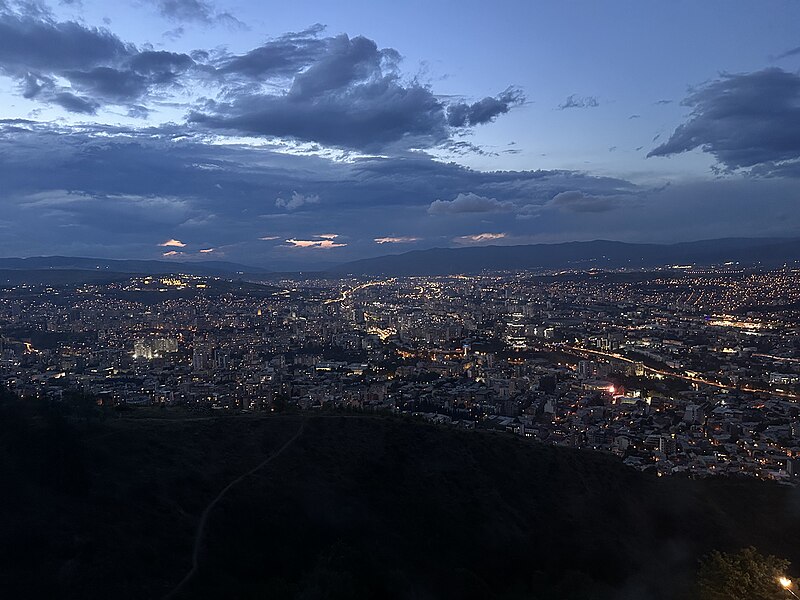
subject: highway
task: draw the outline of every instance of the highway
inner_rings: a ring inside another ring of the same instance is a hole
[[[761,393],[773,395],[795,400],[800,399],[800,396],[788,392],[784,392],[760,388],[755,388],[747,386],[742,386],[728,385],[698,377],[694,377],[671,371],[666,371],[643,365],[644,371],[661,375],[665,377],[671,377],[681,379],[689,382],[703,384],[722,389],[755,393]],[[563,344],[559,344],[552,347],[557,350],[568,350],[574,352],[586,353],[633,364],[642,362],[624,356],[617,353],[611,353]]]

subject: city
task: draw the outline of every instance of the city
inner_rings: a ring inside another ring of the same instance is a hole
[[[794,0],[621,1],[571,0],[447,0],[270,2],[247,0],[0,0],[0,597],[55,600],[800,600],[800,2]]]
[[[99,406],[119,410],[156,406],[180,414],[348,411],[408,415],[454,428],[499,430],[543,443],[611,453],[626,465],[662,476],[746,475],[788,483],[800,482],[800,269],[765,271],[732,266],[696,267],[677,265],[653,271],[566,271],[551,273],[489,273],[472,276],[384,278],[296,278],[246,282],[189,275],[135,276],[118,282],[56,286],[6,285],[0,294],[0,383],[23,398],[59,399],[70,393],[86,394]]]

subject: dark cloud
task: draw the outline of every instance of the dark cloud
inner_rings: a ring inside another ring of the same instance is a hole
[[[511,87],[496,97],[488,97],[473,104],[459,103],[448,105],[434,95],[430,88],[415,80],[404,81],[399,70],[400,54],[392,48],[380,49],[372,39],[342,35],[320,39],[321,25],[301,32],[288,34],[241,55],[223,57],[214,63],[214,73],[228,84],[226,101],[212,101],[189,115],[190,122],[209,129],[254,135],[282,137],[364,151],[384,151],[388,148],[424,148],[450,143],[451,129],[469,127],[490,122],[524,100],[520,90]],[[285,90],[275,91],[274,83],[286,82]],[[243,82],[239,87],[233,85],[236,81]]]
[[[181,38],[182,38],[185,33],[185,28],[180,26],[165,32],[161,35],[171,41],[176,41]]]
[[[491,156],[499,156],[496,152],[487,151],[482,147],[467,141],[461,140],[448,142],[440,146],[440,147],[451,155],[458,156],[472,155]],[[515,153],[520,151],[514,151]],[[506,152],[511,152],[507,150]]]
[[[510,88],[495,97],[487,97],[472,104],[460,103],[452,104],[448,106],[447,114],[449,126],[458,127],[473,126],[490,122],[500,115],[506,113],[514,106],[524,103],[524,94],[516,88]]]
[[[280,62],[274,53],[266,61],[263,55],[255,57],[251,53],[246,63],[238,63],[240,69],[245,64],[251,73],[263,72],[267,66],[272,69],[294,69],[309,55],[312,64],[294,74],[291,85],[286,93],[246,90],[235,94],[230,102],[208,102],[203,111],[196,111],[189,115],[189,121],[207,128],[257,135],[276,136],[362,150],[378,150],[393,144],[427,147],[446,141],[449,135],[444,106],[427,87],[415,82],[403,83],[396,69],[397,53],[393,50],[380,50],[373,41],[360,37],[352,38],[343,35],[325,40],[322,48],[305,38],[301,46],[297,41],[285,47],[288,51]],[[233,68],[231,62],[222,68]]]
[[[157,8],[161,15],[168,19],[179,22],[194,22],[206,25],[220,24],[237,27],[242,27],[243,23],[237,19],[229,12],[217,12],[212,2],[205,0],[150,0]]]
[[[727,75],[697,89],[683,103],[693,109],[689,120],[677,128],[666,142],[652,150],[647,156],[667,156],[699,148],[711,154],[728,170],[759,167],[759,173],[766,174],[782,163],[800,161],[800,76],[777,68],[771,68],[749,74]]]
[[[574,94],[567,97],[565,101],[557,108],[561,110],[576,108],[590,108],[599,106],[599,102],[597,98],[593,96],[587,96],[581,97]]]
[[[169,18],[182,21],[192,21],[209,22],[213,19],[214,9],[211,3],[201,0],[152,0],[157,6],[162,15]]]
[[[470,192],[468,193],[460,193],[452,200],[436,200],[432,202],[428,208],[428,213],[432,215],[443,215],[463,213],[475,213],[496,212],[510,210],[512,205],[508,202],[503,202],[499,201],[495,198],[490,198],[482,196]]]
[[[320,24],[298,33],[289,33],[268,42],[244,54],[226,56],[216,62],[217,73],[224,76],[242,76],[255,79],[278,77],[292,77],[306,67],[321,58],[327,50],[328,42],[317,37],[324,29]]]
[[[134,73],[152,78],[153,83],[172,83],[177,76],[185,72],[194,65],[193,59],[185,54],[162,51],[142,51],[133,55],[127,63],[128,68]]]
[[[68,92],[58,92],[52,98],[52,102],[71,112],[85,114],[95,114],[100,105],[97,102],[89,98],[81,97]]]
[[[3,183],[2,209],[4,217],[18,223],[20,235],[0,236],[0,254],[42,254],[63,253],[106,256],[159,256],[158,244],[169,238],[181,239],[190,249],[229,246],[227,258],[285,264],[307,259],[258,240],[262,238],[309,240],[323,232],[340,234],[348,246],[333,249],[352,259],[375,250],[374,238],[387,235],[418,238],[410,247],[446,243],[459,236],[480,231],[526,232],[531,226],[516,219],[523,204],[544,204],[561,191],[580,189],[599,196],[635,189],[629,182],[565,171],[479,172],[421,155],[336,162],[316,156],[291,155],[264,145],[257,150],[241,145],[210,145],[181,127],[160,127],[136,131],[96,126],[72,130],[17,120],[0,123],[0,179]],[[445,199],[454,218],[433,218],[428,210],[436,199]]]
[[[50,73],[89,67],[116,62],[129,56],[134,49],[106,30],[86,27],[74,22],[58,22],[10,12],[0,13],[0,69],[9,76],[21,76],[29,72]]]
[[[130,116],[145,117],[151,112],[147,103],[178,87],[196,95],[208,85],[219,94],[195,103],[186,120],[195,127],[220,133],[284,138],[352,150],[384,153],[451,145],[453,153],[485,152],[467,143],[457,146],[452,136],[465,134],[472,127],[490,122],[524,101],[522,91],[511,87],[495,97],[488,97],[471,104],[461,102],[449,104],[435,95],[428,85],[403,77],[399,67],[401,57],[395,49],[379,47],[374,41],[364,37],[321,37],[324,28],[318,24],[300,32],[288,33],[243,54],[198,50],[188,54],[142,49],[126,43],[106,29],[91,28],[75,22],[58,22],[46,14],[10,10],[0,8],[0,73],[16,79],[22,97],[60,106],[71,112],[91,114],[108,105],[124,107]],[[196,0],[159,0],[159,7],[171,17],[204,21],[216,14],[211,4]]]
[[[777,56],[776,59],[781,59],[790,57],[800,55],[800,46],[793,48],[782,53]]]
[[[703,184],[683,184],[645,191],[626,181],[571,171],[519,171],[483,172],[437,161],[421,154],[337,162],[317,156],[287,155],[281,147],[210,144],[180,125],[136,130],[95,126],[73,129],[18,119],[0,122],[1,218],[15,224],[0,235],[0,255],[66,254],[70,255],[159,257],[163,249],[156,245],[172,238],[185,242],[187,256],[212,247],[224,259],[258,263],[275,268],[319,267],[318,249],[287,248],[284,240],[319,240],[321,233],[338,234],[347,245],[332,248],[324,260],[337,262],[386,251],[374,242],[376,237],[419,238],[403,247],[409,249],[453,244],[454,239],[486,232],[503,232],[502,244],[595,239],[670,241],[731,236],[788,235],[800,229],[800,214],[796,209],[796,185],[793,180],[733,177]],[[510,209],[431,216],[428,209],[437,198],[451,202],[465,191]],[[291,203],[295,190],[304,202],[296,211],[275,204],[278,198]],[[317,194],[323,197],[318,203],[305,201]],[[258,238],[276,238],[270,244]]]
[[[23,97],[27,99],[31,99],[36,97],[44,90],[53,87],[54,83],[51,78],[31,73],[27,73],[20,78],[20,85]]]
[[[556,194],[548,204],[548,206],[571,212],[584,213],[598,213],[610,211],[618,208],[620,202],[620,198],[607,196],[605,197],[588,195],[576,190],[562,192]]]
[[[427,147],[443,142],[448,138],[443,108],[427,88],[417,85],[405,87],[390,79],[385,79],[356,85],[337,93],[327,94],[313,98],[302,98],[279,95],[251,94],[239,96],[235,101],[228,103],[208,102],[204,111],[190,113],[189,122],[208,128],[237,133],[283,137],[367,151],[377,151],[393,144]]]
[[[399,56],[394,49],[379,49],[374,41],[361,36],[350,38],[346,35],[340,35],[327,40],[325,52],[316,58],[308,68],[296,74],[288,94],[297,100],[314,99],[330,93],[346,91],[352,86],[377,81],[397,81],[396,69]]]
[[[68,71],[64,73],[75,88],[103,98],[112,103],[121,103],[141,97],[148,88],[147,80],[139,74],[123,71],[109,67],[96,67],[87,71]]]
[[[152,89],[172,84],[195,63],[188,55],[159,51],[140,51],[133,45],[124,43],[112,33],[104,29],[91,28],[75,22],[56,22],[46,15],[15,12],[7,10],[0,13],[0,72],[17,80],[23,97],[57,105],[71,112],[93,114],[105,103],[129,106],[146,96]],[[56,83],[57,76],[71,83],[72,91]],[[84,94],[91,98],[82,97],[78,94]]]
[[[150,114],[150,110],[143,106],[139,105],[129,105],[127,115],[133,118],[144,119],[148,118]]]

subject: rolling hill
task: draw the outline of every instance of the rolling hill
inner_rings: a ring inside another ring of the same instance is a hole
[[[658,600],[689,598],[698,557],[712,549],[729,550],[751,545],[799,563],[800,499],[798,490],[755,480],[658,478],[629,469],[607,455],[539,445],[504,434],[459,431],[403,419],[350,415],[219,416],[151,410],[100,414],[90,406],[37,408],[10,400],[0,403],[0,509],[0,586],[13,598],[161,598],[178,589],[173,598],[300,598],[309,599],[406,598]],[[198,569],[183,587],[175,588],[190,570],[199,517],[224,487],[240,479],[212,508],[198,546]],[[289,441],[281,455],[242,478]]]
[[[506,246],[488,246],[457,248],[439,248],[382,256],[345,263],[332,271],[340,274],[405,276],[410,275],[440,275],[508,270],[622,268],[648,268],[679,264],[711,265],[732,262],[750,266],[774,267],[800,260],[800,239],[746,238],[730,238],[673,244],[638,244],[600,240],[584,242]]]

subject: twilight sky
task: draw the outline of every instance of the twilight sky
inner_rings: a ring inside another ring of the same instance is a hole
[[[666,242],[734,236],[800,236],[800,4],[797,0],[547,1],[408,0],[403,2],[149,0],[24,2],[0,0],[0,256],[63,255],[121,258],[219,259],[283,269],[317,267],[363,257],[430,247],[604,239]]]

